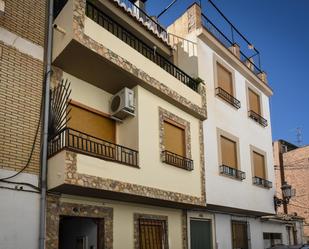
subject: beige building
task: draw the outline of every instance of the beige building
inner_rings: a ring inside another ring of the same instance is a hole
[[[207,118],[205,86],[177,67],[174,62],[173,50],[169,42],[167,31],[145,13],[143,9],[144,1],[136,1],[136,5],[128,1],[101,1],[69,0],[57,9],[54,23],[53,60],[54,72],[52,77],[53,89],[51,110],[53,119],[49,143],[48,178],[48,190],[56,194],[49,197],[47,213],[46,248],[51,249],[58,248],[63,249],[72,244],[86,245],[90,248],[108,248],[120,249],[167,248],[174,249],[187,248],[187,236],[186,210],[206,207],[204,162],[203,129],[202,121]],[[62,113],[62,104],[67,111]],[[64,120],[65,126],[58,120]]]
[[[303,229],[304,242],[309,242],[309,188],[308,184],[309,174],[309,163],[308,158],[309,150],[309,146],[298,147],[286,141],[282,140],[274,141],[274,154],[275,162],[276,182],[276,186],[277,192],[279,197],[282,197],[281,190],[282,185],[285,181],[292,186],[295,192],[293,197],[290,200],[288,204],[283,204],[278,208],[278,212],[281,213],[288,214],[292,216],[299,216],[304,218]],[[292,234],[295,233],[295,229],[292,229]],[[293,239],[293,236],[290,237]]]

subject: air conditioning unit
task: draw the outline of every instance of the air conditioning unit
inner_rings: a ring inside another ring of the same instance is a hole
[[[111,112],[111,116],[115,118],[115,119],[122,120],[129,116],[135,116],[134,91],[128,88],[123,88],[123,89],[113,96],[111,100],[111,104],[110,106]]]

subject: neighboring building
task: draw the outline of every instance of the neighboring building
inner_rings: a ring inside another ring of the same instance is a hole
[[[296,146],[283,140],[279,140],[274,142],[274,156],[275,162],[276,182],[276,186],[277,192],[279,197],[281,197],[281,192],[280,190],[282,185],[285,181],[292,186],[293,189],[295,189],[295,196],[292,197],[289,204],[285,204],[278,208],[278,213],[282,213],[287,214],[294,216],[299,216],[304,218],[303,230],[304,241],[309,243],[309,186],[308,182],[309,176],[309,146],[305,146],[301,147]],[[295,228],[293,227],[291,232],[293,236],[291,236],[291,240],[294,240]]]
[[[40,196],[37,189],[39,183],[40,153],[40,130],[37,131],[40,120],[40,109],[42,96],[43,76],[43,63],[46,17],[45,13],[46,1],[27,0],[23,1],[15,0],[0,0],[0,248],[6,249],[27,248],[37,248],[39,223],[39,200]],[[17,177],[9,178],[17,173]],[[33,144],[35,148],[31,154]]]
[[[182,36],[196,46],[194,48],[187,46],[184,42],[177,45],[183,49],[177,49],[178,66],[187,70],[191,74],[199,77],[205,81],[207,88],[207,108],[208,118],[204,122],[207,211],[194,211],[188,213],[188,227],[191,249],[200,248],[198,244],[204,243],[205,248],[232,249],[241,248],[267,248],[274,244],[289,243],[286,229],[290,226],[290,222],[276,216],[273,201],[276,189],[273,183],[275,179],[273,164],[272,141],[270,119],[269,98],[273,93],[266,80],[266,74],[253,62],[257,57],[245,56],[244,50],[251,47],[251,54],[258,53],[246,39],[232,41],[212,23],[202,11],[198,4],[194,4],[168,28],[169,32],[178,36]],[[241,37],[240,33],[231,25],[227,30],[233,29],[235,37]],[[197,218],[200,225],[193,224]],[[209,8],[204,6],[206,14]],[[247,45],[241,47],[236,43]]]
[[[185,248],[187,243],[186,209],[204,208],[206,204],[204,167],[203,122],[206,118],[206,98],[204,86],[174,65],[172,58],[172,48],[169,44],[166,30],[148,16],[142,9],[146,1],[136,1],[140,8],[128,1],[105,1],[68,0],[56,10],[53,49],[53,74],[52,117],[62,116],[58,102],[68,105],[69,119],[65,128],[60,130],[53,123],[54,134],[50,134],[48,169],[48,190],[56,194],[48,196],[46,249],[64,249],[69,244],[83,246],[88,243],[89,248],[101,248],[128,249],[165,248],[176,249]],[[62,102],[67,90],[54,90],[67,87],[62,79],[71,83],[70,103]],[[112,97],[120,91],[118,97]]]

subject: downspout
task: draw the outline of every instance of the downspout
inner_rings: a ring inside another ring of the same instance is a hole
[[[41,194],[40,201],[39,234],[39,249],[45,249],[46,221],[46,202],[47,180],[47,159],[48,137],[49,110],[50,94],[50,86],[51,76],[52,44],[52,40],[53,30],[52,26],[53,22],[53,0],[48,0],[48,21],[47,32],[46,55],[45,78],[44,105],[43,136],[41,168]]]

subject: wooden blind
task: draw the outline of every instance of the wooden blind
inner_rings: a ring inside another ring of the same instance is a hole
[[[139,219],[140,245],[140,249],[165,249],[166,230],[165,225],[165,221],[158,220],[144,219]]]
[[[165,148],[166,150],[181,156],[185,157],[186,152],[185,147],[185,131],[184,129],[173,124],[167,121],[164,121],[164,142]]]
[[[233,221],[232,224],[232,235],[233,245],[233,249],[248,249],[248,238],[247,229],[247,225],[245,222],[241,222]]]
[[[70,116],[71,118],[68,123],[68,127],[87,134],[110,142],[115,143],[115,136],[116,130],[115,121],[103,116],[74,105],[70,105],[69,108],[71,108]]]
[[[250,89],[249,90],[249,100],[250,110],[251,110],[260,115],[261,113],[260,100],[260,96],[256,93]]]
[[[232,168],[238,168],[237,157],[237,146],[236,142],[229,139],[223,136],[221,136],[221,148],[222,164],[228,166]]]
[[[218,87],[222,88],[224,90],[229,93],[229,94],[233,96],[233,87],[232,76],[231,72],[230,72],[219,63],[217,63],[217,71]]]
[[[266,175],[265,174],[265,160],[264,156],[256,152],[253,152],[253,157],[254,171],[255,177],[259,177],[263,179],[265,179]]]

